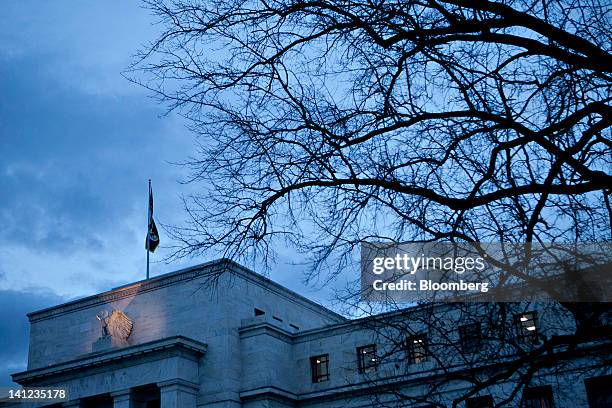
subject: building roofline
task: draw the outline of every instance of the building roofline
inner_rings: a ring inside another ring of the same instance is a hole
[[[310,308],[326,315],[331,318],[338,320],[338,322],[344,322],[348,320],[347,318],[316,302],[270,279],[230,259],[222,258],[213,262],[224,262],[233,267],[232,272],[237,272],[236,268],[243,273],[243,277],[252,278],[262,284],[270,286],[279,292],[291,298],[309,306]]]
[[[215,260],[199,264],[164,274],[151,278],[129,283],[104,292],[69,301],[61,304],[28,313],[28,317],[31,322],[48,318],[53,316],[68,313],[137,294],[154,290],[185,280],[189,280],[213,274],[217,272],[223,273],[228,272],[250,280],[271,290],[281,295],[291,299],[315,311],[339,322],[348,320],[339,314],[267,278],[236,262],[225,258]]]
[[[296,342],[306,341],[310,337],[320,335],[327,332],[348,330],[352,331],[355,326],[371,325],[378,324],[387,320],[398,317],[402,317],[407,314],[418,313],[429,310],[433,308],[438,309],[449,307],[453,303],[429,303],[425,304],[417,304],[390,311],[378,313],[352,319],[347,319],[343,322],[336,323],[301,331],[291,334]]]

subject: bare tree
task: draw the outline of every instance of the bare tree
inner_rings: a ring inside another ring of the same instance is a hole
[[[184,244],[181,254],[219,246],[231,250],[266,249],[272,237],[281,236],[309,249],[318,248],[320,257],[370,237],[387,237],[394,240],[435,239],[538,241],[610,240],[610,74],[612,64],[608,2],[510,1],[317,2],[156,1],[148,3],[168,28],[133,68],[144,75],[136,77],[191,120],[195,131],[203,135],[200,153],[190,163],[196,180],[206,180],[213,188],[190,200],[191,225],[177,232]]]
[[[367,395],[373,406],[392,407],[433,406],[437,407],[462,406],[469,399],[484,394],[493,394],[492,407],[520,407],[523,391],[533,385],[548,381],[562,401],[575,401],[573,383],[581,383],[585,378],[609,373],[612,356],[609,351],[609,337],[603,342],[592,342],[597,336],[590,336],[579,339],[571,332],[572,314],[558,304],[548,303],[539,309],[539,319],[546,321],[544,329],[538,322],[538,331],[530,332],[525,336],[521,335],[516,317],[530,314],[535,305],[527,303],[457,303],[431,306],[426,304],[415,308],[401,309],[382,315],[373,315],[360,321],[363,327],[374,334],[373,340],[379,345],[376,356],[377,369],[365,375],[370,388],[376,391]],[[574,406],[583,406],[577,401]]]
[[[129,77],[152,90],[167,106],[189,118],[192,130],[200,136],[200,149],[186,164],[192,171],[192,182],[203,184],[202,192],[185,199],[190,223],[170,229],[179,243],[175,256],[191,255],[219,248],[231,257],[268,255],[279,242],[293,245],[312,255],[313,268],[310,277],[331,278],[351,261],[357,245],[368,240],[399,242],[416,240],[478,242],[608,242],[612,240],[610,193],[612,189],[611,88],[612,72],[610,2],[595,0],[511,0],[319,1],[151,0],[146,3],[166,28],[159,38],[139,54]],[[534,358],[527,357],[514,371],[528,370]],[[543,342],[538,351],[542,357],[554,344]],[[582,308],[574,308],[572,315],[579,321]],[[576,342],[575,338],[562,340],[568,348]]]

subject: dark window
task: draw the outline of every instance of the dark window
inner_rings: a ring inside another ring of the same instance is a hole
[[[113,398],[109,394],[105,395],[102,395],[90,397],[81,400],[80,406],[84,408],[113,408]]]
[[[279,321],[279,322],[283,322],[284,321],[280,318],[276,316],[272,316],[273,319]]]
[[[329,354],[322,355],[316,356],[310,358],[311,365],[312,381],[314,383],[324,382],[329,380]]]
[[[478,351],[480,347],[481,343],[481,327],[480,323],[473,323],[459,327],[460,341],[462,349],[464,353],[474,353]]]
[[[521,405],[522,408],[554,408],[553,395],[551,386],[542,386],[540,387],[528,388],[524,390]]]
[[[467,399],[466,404],[466,408],[492,408],[494,407],[494,403],[493,399],[491,395],[487,395],[483,396],[480,396]]]
[[[296,330],[299,330],[299,327],[298,326],[293,324],[289,324],[289,326]]]
[[[587,379],[584,381],[586,389],[589,406],[591,408],[603,408],[612,407],[612,374],[607,376],[605,376]]]
[[[417,364],[425,361],[427,357],[427,338],[425,334],[419,334],[414,336],[410,336],[407,340],[407,357],[409,364]]]
[[[263,310],[256,308],[255,307],[254,312],[255,316],[260,316],[265,314],[265,312]]]
[[[372,344],[367,346],[357,347],[358,366],[360,374],[366,373],[373,372],[377,370],[378,361],[376,345]]]
[[[516,321],[514,322],[516,323],[517,335],[520,340],[527,342],[532,342],[537,340],[537,313],[532,311],[520,314],[515,317]]]
[[[157,385],[151,384],[137,387],[131,389],[131,398],[135,401],[140,402],[136,405],[140,408],[160,408],[160,389]]]

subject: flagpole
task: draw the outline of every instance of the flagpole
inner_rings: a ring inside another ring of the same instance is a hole
[[[149,189],[148,193],[147,208],[148,206],[147,228],[146,252],[147,256],[146,274],[146,278],[148,281],[149,277],[149,258],[150,254],[149,247],[149,237],[151,225],[150,226],[151,214],[151,208],[149,203],[151,191],[151,181],[149,178],[148,183]]]

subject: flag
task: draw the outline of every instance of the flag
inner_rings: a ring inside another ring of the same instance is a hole
[[[149,181],[149,197],[148,220],[148,230],[146,239],[145,244],[145,249],[153,253],[159,244],[159,236],[158,231],[153,218],[153,200],[152,187]]]

